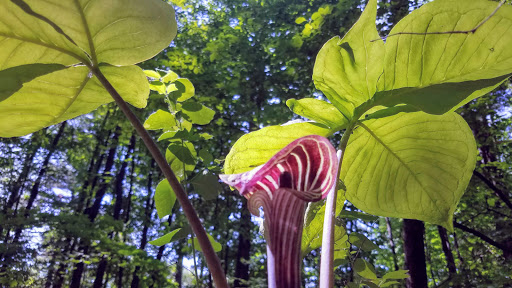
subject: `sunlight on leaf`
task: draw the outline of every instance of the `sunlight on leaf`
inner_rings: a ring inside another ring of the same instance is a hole
[[[346,198],[360,209],[370,214],[422,220],[452,229],[453,212],[468,184],[475,166],[477,152],[474,137],[466,122],[458,114],[452,113],[440,116],[432,115],[421,112],[401,113],[397,115],[365,122],[366,126],[356,129],[349,141],[341,171],[341,178],[347,186]]]
[[[174,192],[169,183],[165,178],[158,184],[156,188],[154,197],[156,210],[160,219],[168,215],[172,214],[172,210],[175,203],[176,199]]]

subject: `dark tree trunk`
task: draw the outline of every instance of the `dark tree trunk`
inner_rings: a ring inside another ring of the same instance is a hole
[[[113,215],[114,220],[120,220],[123,200],[123,184],[126,174],[128,163],[127,159],[129,159],[132,152],[135,146],[135,141],[136,139],[134,134],[132,134],[123,162],[116,176],[114,185],[114,189],[115,201]],[[103,256],[98,266],[94,283],[94,288],[102,288],[103,278],[106,270],[108,266],[108,262],[107,257]],[[108,236],[113,239],[113,232]]]
[[[102,288],[103,284],[103,277],[107,268],[108,263],[106,258],[103,256],[98,265],[98,268],[97,268],[95,280],[93,284],[93,288]]]
[[[153,183],[152,179],[153,177],[153,169],[155,165],[155,160],[151,160],[150,170],[147,181],[147,196],[145,204],[145,215],[143,223],[144,223],[141,240],[139,248],[140,250],[144,250],[147,244],[147,234],[151,220],[152,211],[154,206],[153,195],[152,191]],[[140,266],[136,266],[136,267],[133,273],[131,285],[132,288],[139,288],[140,278],[138,274],[140,270]]]
[[[404,219],[403,224],[403,237],[404,243],[405,265],[409,272],[410,277],[406,281],[406,286],[409,288],[428,288],[428,283],[426,269],[426,262],[424,240],[424,225],[422,221],[408,219]]]
[[[450,277],[452,277],[457,273],[454,259],[451,248],[451,245],[445,228],[441,226],[438,226],[438,230],[444,254],[445,254],[445,258],[447,262],[447,266],[449,271]]]
[[[42,164],[41,168],[35,181],[31,189],[29,198],[27,204],[25,208],[24,217],[26,220],[30,215],[30,211],[39,193],[39,189],[41,184],[42,179],[45,177],[48,166],[51,159],[63,134],[66,127],[66,120],[60,126],[58,131],[56,135],[48,149],[48,152]],[[16,229],[14,238],[12,243],[17,243],[24,227],[21,226]]]
[[[110,182],[105,179],[111,178],[110,173],[114,165],[116,152],[118,146],[118,142],[121,131],[121,126],[116,126],[114,134],[111,140],[110,147],[104,169],[101,182],[95,196],[95,200],[92,206],[85,209],[84,214],[86,214],[91,222],[94,222],[99,212],[101,206],[101,202],[109,186],[108,182]],[[79,262],[75,265],[73,272],[70,288],[79,288],[81,285],[81,280],[83,272],[85,267],[83,262],[80,256],[78,258]],[[82,251],[84,256],[88,253],[89,249],[88,243],[81,243],[79,250]]]
[[[385,217],[387,230],[387,234],[391,250],[393,256],[393,260],[394,266],[395,271],[399,270],[398,261],[397,257],[395,244],[393,236],[391,222],[389,218],[390,217]]]
[[[247,206],[247,201],[244,200],[242,205],[240,223],[238,248],[235,269],[235,278],[234,287],[248,287],[247,282],[249,279],[249,266],[247,262],[250,258],[251,238],[252,240],[251,233],[251,216],[249,210]]]
[[[84,213],[88,215],[90,221],[93,222],[96,218],[99,212],[103,198],[107,191],[109,187],[109,181],[105,180],[112,177],[110,173],[114,165],[116,152],[118,146],[118,142],[121,131],[121,127],[117,126],[115,129],[114,134],[112,138],[110,147],[105,165],[104,171],[102,176],[102,180],[97,191],[96,192],[94,202],[92,206],[87,208]]]
[[[177,262],[176,265],[176,273],[175,278],[177,285],[178,283],[178,288],[182,288],[183,278],[183,259],[184,257],[183,244],[181,240],[177,245],[176,249],[178,256]]]

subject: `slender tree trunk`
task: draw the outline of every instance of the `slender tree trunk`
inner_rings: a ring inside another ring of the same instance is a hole
[[[424,225],[422,221],[408,219],[404,219],[403,224],[403,238],[404,242],[405,264],[407,270],[408,268],[410,277],[406,281],[406,286],[409,288],[428,288],[428,283],[426,269],[426,262],[424,240]]]
[[[48,152],[42,164],[41,168],[35,181],[31,189],[29,198],[27,204],[25,208],[24,217],[25,219],[29,218],[31,209],[39,193],[39,190],[42,180],[46,175],[47,170],[51,159],[65,130],[67,122],[65,120],[60,126],[58,131],[56,135],[48,149]],[[20,226],[16,229],[12,244],[17,243],[21,235],[23,228],[24,227]]]
[[[118,142],[121,131],[120,126],[117,126],[111,141],[110,147],[105,165],[104,171],[102,176],[102,180],[97,191],[96,190],[95,200],[92,206],[85,209],[84,214],[86,214],[91,222],[95,222],[94,221],[99,213],[101,205],[102,200],[109,186],[108,182],[110,182],[105,179],[111,178],[110,173],[114,165],[116,152],[118,146]],[[79,288],[81,285],[81,281],[85,266],[80,256],[78,258],[79,262],[75,265],[70,286],[70,288]],[[79,250],[82,251],[84,256],[88,253],[89,249],[88,243],[81,243]]]
[[[391,222],[389,217],[385,217],[387,230],[387,235],[388,237],[391,250],[393,256],[393,260],[395,271],[399,270],[398,261],[397,255],[396,252],[395,244],[393,236]]]
[[[451,277],[453,277],[457,272],[455,263],[451,248],[451,246],[447,232],[445,228],[441,226],[438,226],[438,230],[441,241],[442,246],[450,276]]]
[[[153,177],[153,169],[155,165],[155,161],[152,159],[150,167],[150,172],[148,176],[147,187],[147,196],[145,206],[145,215],[143,223],[144,223],[141,240],[139,248],[140,250],[144,250],[147,244],[147,234],[151,221],[152,211],[154,207],[153,195],[152,191],[153,183],[152,179]],[[140,270],[140,266],[136,266],[136,267],[133,273],[131,285],[132,288],[139,288],[140,278],[138,274]]]
[[[176,265],[176,273],[175,278],[177,285],[178,283],[178,288],[182,288],[183,278],[183,260],[184,256],[183,245],[183,241],[179,241],[178,245],[177,243],[176,251],[178,255],[178,257]]]
[[[240,222],[239,237],[239,241],[236,261],[235,270],[235,278],[234,287],[248,287],[247,282],[249,279],[249,266],[247,261],[250,259],[251,238],[251,216],[249,210],[247,206],[247,201],[244,200],[242,205]]]
[[[134,134],[132,134],[124,159],[118,172],[115,179],[114,188],[115,201],[113,215],[113,220],[120,220],[123,201],[123,184],[126,174],[128,163],[127,159],[129,159],[135,146],[136,139]],[[107,257],[103,256],[98,266],[94,283],[94,288],[102,288],[103,278],[108,266],[108,262]],[[109,237],[112,239],[113,237],[113,233],[110,233]]]

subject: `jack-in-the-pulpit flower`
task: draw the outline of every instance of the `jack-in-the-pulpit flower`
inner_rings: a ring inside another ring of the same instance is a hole
[[[308,202],[318,201],[325,198],[336,182],[338,163],[336,152],[329,140],[315,134],[297,139],[285,147],[275,155],[266,163],[250,171],[241,174],[221,175],[221,180],[237,189],[240,193],[248,199],[248,206],[252,214],[259,216],[259,208],[263,207],[264,216],[265,236],[267,243],[267,260],[269,288],[277,287],[282,288],[292,288],[301,287],[301,242],[305,210]]]

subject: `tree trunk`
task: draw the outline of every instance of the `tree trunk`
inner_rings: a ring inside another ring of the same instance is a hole
[[[95,280],[93,284],[93,288],[102,288],[103,284],[103,277],[105,273],[108,263],[106,257],[104,256],[102,256],[102,258],[99,263],[97,268]]]
[[[139,248],[140,250],[144,250],[147,244],[147,235],[149,227],[151,223],[152,212],[154,205],[152,189],[153,191],[153,184],[152,180],[153,176],[153,169],[155,165],[155,160],[151,160],[150,170],[147,181],[147,196],[145,204],[145,215],[143,223],[144,223],[141,240]],[[131,288],[138,288],[140,280],[139,276],[140,266],[136,266],[132,277]]]
[[[42,179],[45,177],[48,166],[51,159],[63,134],[66,127],[66,120],[60,126],[58,131],[56,135],[48,149],[48,152],[42,164],[41,168],[35,181],[31,189],[29,198],[27,204],[25,208],[24,217],[25,219],[29,218],[31,209],[39,193],[39,189],[41,184]],[[24,227],[20,226],[16,230],[12,243],[17,243]]]
[[[248,287],[247,282],[249,279],[249,266],[247,262],[250,258],[251,238],[252,240],[251,233],[251,216],[249,210],[247,206],[247,201],[244,200],[242,205],[240,223],[238,248],[235,269],[235,276],[234,287]]]
[[[115,129],[113,137],[112,136],[110,147],[104,169],[101,182],[95,196],[95,200],[92,206],[85,209],[84,214],[86,214],[91,222],[94,222],[99,212],[101,206],[101,202],[109,186],[108,181],[105,179],[111,178],[110,173],[114,165],[116,152],[118,146],[118,142],[121,131],[121,127],[117,126]],[[75,265],[70,286],[70,288],[79,288],[81,284],[81,278],[85,268],[84,263],[80,255],[77,260],[81,261]],[[82,251],[84,256],[88,253],[89,249],[88,243],[81,243],[79,250]]]
[[[403,224],[403,233],[405,261],[405,265],[409,272],[410,277],[406,281],[406,286],[409,288],[428,288],[428,283],[426,269],[426,264],[424,240],[424,225],[422,221],[408,219],[404,219]]]
[[[393,260],[394,266],[395,271],[399,270],[398,261],[396,251],[395,244],[393,236],[391,222],[389,217],[385,217],[387,230],[387,234],[391,250],[393,256]]]
[[[452,253],[451,246],[447,233],[446,229],[442,226],[438,226],[438,230],[441,241],[442,246],[450,276],[451,277],[452,277],[457,273],[454,258]]]

